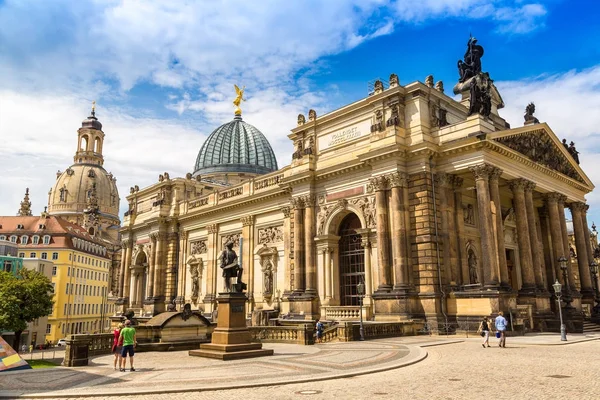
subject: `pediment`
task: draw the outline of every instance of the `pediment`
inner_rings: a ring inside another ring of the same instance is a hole
[[[554,134],[545,123],[510,130],[501,132],[491,135],[490,139],[519,153],[534,162],[566,176],[593,189],[593,184],[580,167]]]

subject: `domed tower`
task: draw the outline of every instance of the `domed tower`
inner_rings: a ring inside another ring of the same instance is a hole
[[[78,131],[78,141],[77,150],[74,157],[74,163],[63,172],[58,171],[56,181],[49,193],[48,210],[49,214],[58,216],[72,222],[85,227],[91,235],[117,244],[119,237],[119,198],[115,177],[104,169],[103,165],[104,161],[102,152],[105,134],[102,130],[102,125],[95,115],[95,104],[93,104],[91,114],[82,122],[82,126]]]
[[[193,176],[218,180],[232,184],[238,183],[254,176],[268,173],[278,170],[277,162],[272,148],[265,136],[254,126],[243,121],[239,106],[244,91],[236,86],[238,96],[234,102],[236,109],[234,119],[214,130],[206,140],[200,150],[195,164]]]

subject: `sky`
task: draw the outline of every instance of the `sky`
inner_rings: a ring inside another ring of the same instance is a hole
[[[470,33],[484,46],[483,70],[490,73],[507,106],[499,112],[514,127],[522,125],[525,106],[532,101],[536,104],[536,117],[549,124],[558,137],[575,141],[583,168],[595,184],[600,183],[600,172],[594,161],[600,154],[600,29],[595,17],[600,13],[600,3],[590,0],[345,0],[263,0],[259,1],[209,0],[205,1],[53,0],[0,0],[0,215],[14,215],[28,186],[34,213],[42,212],[57,172],[71,165],[76,148],[78,127],[89,113],[92,100],[97,102],[96,115],[103,124],[105,168],[117,177],[123,215],[130,186],[144,187],[156,182],[160,172],[180,177],[193,170],[196,155],[204,140],[218,126],[233,119],[233,83],[246,87],[243,119],[259,128],[272,144],[280,167],[290,164],[293,149],[287,135],[296,124],[296,116],[313,108],[320,115],[367,96],[368,82],[397,73],[401,84],[424,80],[430,73],[450,91],[458,79],[456,63],[463,56]],[[589,220],[600,222],[600,195],[596,191],[586,196],[591,206]]]

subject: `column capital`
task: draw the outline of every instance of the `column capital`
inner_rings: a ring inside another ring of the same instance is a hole
[[[556,192],[550,192],[545,195],[545,201],[548,203],[557,203],[560,199],[562,195],[560,193]]]
[[[569,204],[569,208],[573,211],[581,212],[585,212],[586,206],[587,206],[586,203],[582,202],[572,202]]]
[[[123,240],[121,244],[123,248],[132,248],[133,246],[133,240],[129,239],[127,240]]]
[[[391,174],[390,174],[388,178],[391,187],[408,187],[409,177],[410,176],[406,173],[402,172],[395,172]]]
[[[489,175],[489,179],[492,180],[498,181],[503,172],[503,170],[497,167],[491,167],[490,173]]]
[[[513,192],[520,191],[524,191],[529,182],[531,182],[526,179],[522,178],[518,178],[513,180],[509,182],[509,187]]]
[[[559,199],[558,197],[558,202],[560,206],[562,203],[563,207],[564,205],[567,201],[568,199],[566,195],[560,194]]]
[[[388,189],[389,181],[387,177],[383,175],[379,175],[381,176],[371,177],[369,181],[367,189],[368,192],[377,191],[384,191]]]
[[[158,237],[158,233],[154,232],[149,235],[151,242],[154,243],[157,241]]]
[[[305,207],[304,200],[303,196],[297,196],[299,197],[295,197],[291,198],[290,202],[291,208],[295,210],[302,209]]]
[[[310,207],[315,207],[316,205],[316,198],[315,194],[310,193],[305,195],[299,196],[300,197],[303,203],[305,208]]]
[[[536,184],[536,183],[531,181],[527,181],[525,184],[525,191],[533,191],[537,185]]]
[[[484,179],[488,179],[491,172],[494,167],[489,164],[485,163],[482,163],[469,167],[469,169],[473,174],[476,180]]]
[[[250,226],[254,224],[254,216],[252,215],[248,215],[240,218],[241,221],[243,226]]]
[[[284,215],[284,218],[290,218],[290,215],[291,211],[290,207],[282,207],[281,210]]]
[[[462,187],[464,180],[462,177],[455,176],[453,182],[453,186],[455,189],[460,188]]]
[[[435,182],[439,187],[446,188],[451,188],[453,185],[455,176],[447,173],[436,173],[434,177],[435,181]]]
[[[218,225],[216,224],[209,224],[211,225],[207,225],[207,229],[209,234],[214,234],[218,232]]]

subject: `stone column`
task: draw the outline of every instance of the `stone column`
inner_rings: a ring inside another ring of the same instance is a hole
[[[165,301],[171,303],[176,294],[176,280],[177,262],[178,232],[172,232],[168,234],[167,240],[167,254],[166,271],[165,294],[166,298]]]
[[[581,290],[582,295],[592,298],[594,294],[589,266],[590,266],[589,254],[584,231],[589,228],[585,227],[583,223],[583,215],[585,212],[587,205],[582,202],[574,202],[570,204],[574,233],[575,242],[577,254],[577,260],[579,271]]]
[[[136,291],[135,296],[138,307],[142,307],[143,305],[143,280],[144,272],[143,274],[144,269],[140,268],[138,272],[136,274]]]
[[[253,253],[254,243],[253,239],[255,219],[253,215],[249,215],[241,217],[242,227],[243,247],[242,251],[243,273],[242,280],[247,283],[248,287],[247,290],[250,306],[250,310],[253,310],[251,306],[255,297],[254,293],[255,289],[255,272],[253,266]]]
[[[498,262],[500,282],[501,288],[510,289],[509,276],[507,265],[504,237],[504,232],[499,185],[499,179],[504,171],[498,168],[493,168],[490,174],[489,182],[490,188],[490,196],[495,208],[495,232],[498,255]]]
[[[448,187],[452,185],[452,176],[445,173],[437,173],[435,176],[435,184],[437,196],[439,200],[439,211],[441,218],[441,228],[439,231],[439,237],[441,238],[442,258],[442,264],[444,267],[442,273],[442,282],[446,285],[452,281],[453,279],[451,272],[449,229],[449,221],[450,217],[448,211],[448,201],[447,197]],[[419,222],[419,216],[415,219]]]
[[[154,278],[156,267],[155,263],[156,263],[156,251],[157,234],[153,232],[150,236],[151,243],[150,250],[149,268],[148,281],[148,288],[147,297],[151,299],[154,295]]]
[[[447,188],[448,216],[448,226],[449,238],[448,236],[449,245],[451,281],[451,285],[456,288],[459,286],[462,281],[461,276],[461,272],[459,258],[460,249],[459,249],[457,232],[456,215],[457,210],[454,193],[456,185],[456,181],[459,180],[461,185],[463,180],[454,175],[451,175],[451,181],[449,187]]]
[[[481,239],[482,254],[480,258],[482,260],[483,272],[483,282],[485,287],[492,288],[498,287],[498,268],[497,266],[498,258],[495,240],[493,232],[493,225],[490,198],[489,189],[489,175],[492,170],[490,165],[484,163],[469,168],[475,177],[479,217],[479,228]]]
[[[393,290],[395,291],[404,292],[408,291],[409,285],[408,264],[407,228],[403,208],[403,188],[408,186],[408,174],[397,172],[390,176],[391,196],[391,205],[390,203],[393,230],[392,239],[392,248],[394,275],[395,278]],[[366,262],[367,248],[365,248],[365,264]],[[368,249],[370,252],[370,243]]]
[[[534,182],[527,182],[525,186],[525,201],[527,216],[527,221],[528,225],[533,267],[535,283],[538,290],[546,291],[543,279],[543,260],[540,245],[537,234],[537,229],[535,221],[535,208],[533,202],[533,191],[536,185]]]
[[[292,205],[294,212],[294,286],[293,293],[303,293],[305,289],[304,255],[304,201],[300,198],[292,198]]]
[[[558,209],[561,228],[562,235],[563,249],[565,256],[567,259],[567,274],[570,288],[573,293],[577,292],[575,284],[573,265],[570,255],[570,249],[568,237],[568,233],[566,225],[566,221],[564,209],[565,202],[567,201],[567,197],[565,195],[561,195],[558,200]]]
[[[509,185],[513,193],[513,199],[518,236],[519,258],[521,270],[522,282],[521,294],[530,295],[535,293],[535,279],[531,249],[530,235],[528,222],[527,211],[525,196],[525,188],[530,182],[522,178],[511,181]]]
[[[324,295],[327,302],[332,298],[331,288],[332,284],[331,279],[332,281],[332,275],[331,256],[333,252],[333,248],[328,247],[324,249],[325,254],[324,267]]]
[[[127,241],[122,241],[121,246],[122,246],[121,253],[121,261],[119,277],[118,286],[118,292],[119,290],[118,297],[123,299],[124,295],[124,287],[125,283],[126,265],[126,258],[127,260],[126,254],[127,248],[128,246]]]
[[[565,254],[560,220],[564,218],[564,212],[561,214],[559,213],[558,202],[562,195],[558,193],[555,192],[546,194],[546,203],[549,215],[549,225],[552,243],[553,255],[553,263],[555,267],[554,271],[554,275],[563,286],[565,284],[558,260],[561,257],[567,257],[568,254]]]
[[[187,275],[186,261],[188,238],[189,233],[186,231],[181,231],[179,236],[179,245],[178,266],[178,270],[177,277],[178,277],[176,298],[178,304],[185,304],[186,275]]]
[[[388,179],[384,176],[379,176],[370,179],[369,183],[375,191],[376,195],[376,218],[377,232],[378,254],[378,268],[379,286],[376,293],[383,293],[390,292],[392,288],[391,279],[390,245],[388,205],[387,197]]]
[[[315,197],[312,193],[308,195],[304,196],[305,213],[304,218],[305,224],[304,237],[305,259],[305,292],[313,296],[317,296],[316,277],[316,247],[314,239],[316,235],[315,214]]]
[[[469,282],[468,260],[466,252],[466,245],[464,221],[464,211],[462,201],[462,194],[461,189],[463,182],[463,178],[455,177],[454,184],[455,221],[457,244],[457,251],[459,271],[460,283],[464,284]]]
[[[545,286],[546,290],[551,290],[551,287],[557,278],[554,266],[556,262],[556,259],[553,250],[552,241],[550,233],[550,226],[548,205],[539,209],[541,237],[543,251],[546,270],[545,273],[546,279]]]
[[[582,211],[582,222],[583,224],[585,241],[588,249],[588,259],[591,263],[594,259],[594,249],[592,248],[592,244],[590,236],[590,231],[587,219],[587,213],[589,209],[589,205],[586,204]]]
[[[129,299],[130,295],[131,273],[131,262],[132,254],[133,240],[126,241],[125,269],[123,289],[123,297]]]
[[[157,233],[156,235],[155,258],[154,256],[155,263],[153,281],[153,285],[154,299],[163,299],[165,294],[161,285],[161,275],[163,272],[163,243],[165,235],[161,233]]]
[[[283,234],[284,238],[284,242],[283,246],[285,259],[287,262],[287,267],[285,267],[283,272],[284,276],[283,294],[287,296],[291,289],[292,273],[291,269],[289,266],[293,256],[292,251],[292,234],[291,229],[292,223],[291,218],[291,211],[290,207],[282,207],[281,209],[283,216],[283,226],[284,230]]]
[[[223,250],[218,242],[218,224],[211,224],[206,226],[208,234],[207,241],[206,279],[206,293],[203,299],[203,303],[207,306],[208,309],[205,308],[205,312],[212,312],[215,305],[218,290],[216,289],[217,285],[217,267],[219,254]]]

